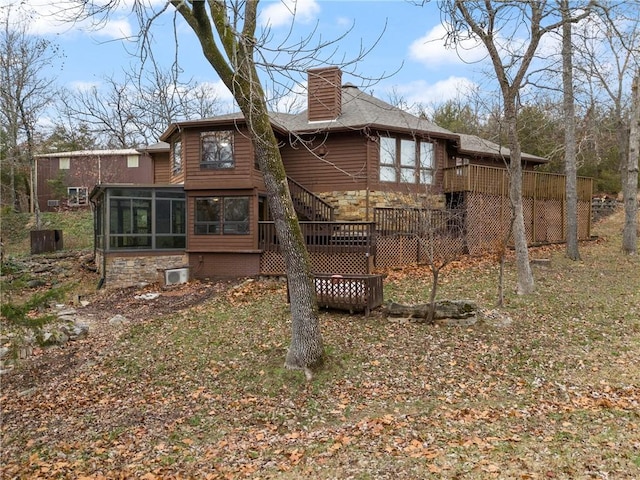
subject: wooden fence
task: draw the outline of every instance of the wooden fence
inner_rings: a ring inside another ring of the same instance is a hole
[[[462,166],[447,168],[443,169],[443,192],[469,192],[508,197],[509,191],[509,173],[505,168],[491,167],[471,164]],[[522,181],[522,198],[531,198],[543,200],[564,200],[566,196],[566,175],[533,171],[524,171]],[[593,179],[586,177],[577,177],[577,192],[578,200],[591,202]]]

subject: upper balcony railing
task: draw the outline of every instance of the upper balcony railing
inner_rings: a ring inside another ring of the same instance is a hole
[[[445,193],[465,191],[490,195],[508,196],[509,190],[509,175],[507,169],[471,164],[462,166],[446,168],[443,171],[443,189]],[[566,200],[565,175],[532,171],[523,171],[522,186],[522,195],[526,198],[534,198],[540,200]],[[577,177],[577,195],[578,201],[591,201],[593,179],[586,177]]]

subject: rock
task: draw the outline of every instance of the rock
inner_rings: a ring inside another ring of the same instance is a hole
[[[71,341],[86,337],[88,334],[89,329],[88,325],[75,321],[61,327],[68,336]]]
[[[129,323],[129,320],[125,317],[119,314],[117,314],[108,321],[109,324],[113,326],[119,326],[124,325]]]
[[[4,347],[0,347],[0,360],[1,360],[8,356],[11,350],[10,349],[10,348],[3,346]]]
[[[46,283],[44,280],[40,279],[35,279],[27,282],[26,286],[29,288],[34,289],[32,288],[37,288],[46,284]]]
[[[470,326],[476,324],[478,321],[478,317],[475,315],[470,317],[462,318],[438,318],[434,320],[435,325],[448,326]]]
[[[69,341],[69,336],[66,332],[61,329],[56,328],[49,331],[42,332],[41,342],[43,346],[63,345]]]
[[[480,321],[485,324],[489,326],[496,327],[505,327],[511,325],[513,321],[510,316],[495,309],[492,310],[482,309],[479,313]]]
[[[72,309],[67,309],[57,312],[57,316],[60,317],[67,317],[76,315],[76,310],[71,308]]]
[[[467,320],[467,324],[471,324],[475,323],[478,309],[477,305],[471,301],[463,300],[442,300],[435,303],[434,321],[441,320]],[[429,304],[404,305],[393,302],[389,302],[385,307],[385,311],[388,317],[400,317],[418,322],[423,321],[428,317],[430,306]],[[439,324],[462,324],[465,322],[439,322]]]
[[[151,293],[140,294],[142,295],[137,295],[133,298],[143,300],[152,300],[158,298],[160,295],[160,293],[150,292]]]

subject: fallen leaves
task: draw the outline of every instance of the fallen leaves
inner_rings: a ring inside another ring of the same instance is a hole
[[[284,284],[249,282],[202,291],[193,283],[154,299],[181,305],[181,292],[197,305],[158,319],[127,291],[121,309],[130,304],[141,316],[118,340],[106,331],[68,349],[44,350],[31,362],[2,378],[3,439],[2,474],[8,478],[190,478],[227,479],[248,478],[345,478],[369,475],[384,478],[640,478],[640,349],[640,330],[635,316],[629,314],[640,300],[635,275],[624,275],[625,285],[610,285],[623,306],[608,298],[598,299],[589,270],[595,269],[609,244],[591,242],[579,269],[554,257],[539,293],[529,298],[506,296],[513,326],[502,330],[479,326],[461,329],[392,324],[376,313],[366,317],[328,312],[320,314],[328,359],[311,384],[282,366],[290,333]],[[465,260],[447,272],[443,293],[462,292],[492,300],[493,288],[482,290],[475,284],[493,274],[491,261]],[[414,289],[424,295],[428,280],[420,267],[389,273],[386,284],[397,296]],[[95,307],[115,311],[115,296]],[[635,273],[638,263],[626,266]]]

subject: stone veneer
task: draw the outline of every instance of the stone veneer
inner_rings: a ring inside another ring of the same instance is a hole
[[[153,254],[145,255],[120,255],[112,253],[107,254],[105,265],[103,265],[103,252],[98,251],[96,254],[96,263],[99,273],[103,274],[105,279],[103,286],[107,288],[121,288],[136,285],[143,283],[151,283],[164,282],[163,273],[166,269],[187,267],[189,263],[187,253],[177,253],[166,255]],[[102,270],[106,265],[106,275]]]
[[[335,221],[373,221],[373,213],[375,208],[386,207],[406,208],[413,207],[444,208],[444,195],[427,193],[419,194],[402,194],[395,192],[390,192],[358,190],[352,191],[340,191],[317,193],[318,196],[336,208]],[[368,212],[367,209],[367,198],[368,200]]]

